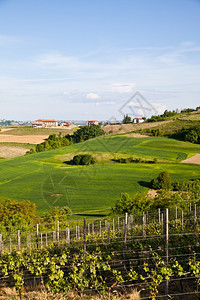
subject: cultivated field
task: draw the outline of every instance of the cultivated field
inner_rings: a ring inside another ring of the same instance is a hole
[[[111,136],[98,138],[70,146],[58,149],[13,159],[0,161],[0,185],[1,183],[0,196],[3,199],[30,200],[36,203],[39,212],[47,210],[49,206],[56,205],[62,206],[67,204],[74,212],[94,211],[100,209],[104,210],[112,207],[119,198],[121,192],[127,192],[131,194],[148,190],[146,184],[164,170],[168,170],[173,179],[194,178],[200,178],[200,169],[199,165],[181,164],[179,162],[200,152],[200,145],[196,145],[165,138],[134,138],[123,136]],[[67,163],[76,153],[90,153],[94,153],[99,161],[95,166],[72,166]],[[112,162],[112,158],[125,157],[139,157],[150,160],[157,158],[159,163],[153,164],[138,164],[134,163],[130,164],[121,164]]]

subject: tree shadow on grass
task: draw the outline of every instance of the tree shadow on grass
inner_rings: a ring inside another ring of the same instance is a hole
[[[70,165],[74,165],[72,160],[68,161],[63,161],[64,164]]]
[[[138,181],[139,184],[144,187],[151,188],[151,182],[145,181]]]

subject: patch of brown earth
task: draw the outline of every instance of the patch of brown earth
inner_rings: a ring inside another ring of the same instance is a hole
[[[27,135],[23,136],[5,135],[0,135],[0,142],[10,142],[19,143],[34,144],[38,144],[44,142],[44,140],[48,138],[48,135]]]
[[[196,164],[200,164],[200,154],[197,154],[189,158],[182,161],[181,162],[181,163]]]
[[[22,156],[30,149],[26,148],[28,149],[25,148],[12,146],[2,146],[4,145],[0,146],[0,157],[3,158],[13,158],[15,157]]]

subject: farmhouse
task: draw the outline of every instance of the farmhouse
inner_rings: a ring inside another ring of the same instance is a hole
[[[65,122],[62,122],[58,125],[64,127],[68,127],[72,126],[72,123],[68,121],[63,121]]]
[[[98,125],[98,121],[96,120],[89,120],[88,122],[88,126],[94,125]]]
[[[139,123],[143,123],[144,121],[144,119],[142,118],[134,118],[133,121],[133,123],[136,123],[134,124]]]
[[[58,121],[54,120],[47,120],[43,119],[40,119],[36,120],[36,121],[32,123],[32,127],[38,128],[45,127],[57,127],[58,125]]]

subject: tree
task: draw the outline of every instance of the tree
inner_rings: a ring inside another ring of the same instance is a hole
[[[131,121],[132,121],[130,116],[127,114],[125,116],[124,114],[123,122],[122,120],[123,124],[125,124],[131,123]]]
[[[162,172],[157,176],[159,177],[154,178],[151,182],[151,188],[154,189],[170,189],[171,185],[171,178],[170,174],[166,171]]]
[[[94,156],[87,154],[80,154],[75,156],[74,156],[72,160],[72,164],[77,165],[88,165],[93,164],[97,161],[92,157]]]

